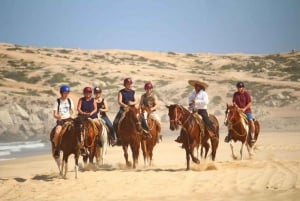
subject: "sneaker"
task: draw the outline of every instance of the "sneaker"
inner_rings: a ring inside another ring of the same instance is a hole
[[[117,145],[117,140],[115,139],[113,139],[111,143],[112,147],[113,146]]]

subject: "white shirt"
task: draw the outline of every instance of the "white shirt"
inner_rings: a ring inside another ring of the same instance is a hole
[[[207,106],[209,102],[208,96],[206,92],[207,91],[201,90],[197,93],[196,93],[195,89],[192,93],[192,94],[189,98],[189,102],[190,104],[193,100],[195,101],[195,105],[189,108],[192,110],[197,109],[195,110],[202,109],[207,109]]]
[[[64,100],[60,99],[59,114],[60,115],[62,119],[66,119],[70,118],[72,114],[70,110],[70,106],[68,100],[66,99]],[[58,105],[58,103],[56,99],[53,106],[53,110],[56,111],[57,111]],[[73,112],[74,110],[74,104],[71,98],[70,100],[71,104],[71,108]]]

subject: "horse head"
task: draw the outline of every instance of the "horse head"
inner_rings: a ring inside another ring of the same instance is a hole
[[[133,124],[134,124],[137,131],[140,132],[142,131],[141,120],[141,115],[140,110],[133,106],[130,107],[129,106],[126,112],[127,117],[131,120]]]
[[[167,106],[166,106],[169,110],[168,114],[170,121],[170,128],[172,131],[177,130],[178,130],[180,125],[182,125],[183,116],[184,111],[182,107],[182,106],[175,104]]]
[[[235,104],[231,105],[227,104],[226,107],[225,113],[225,117],[224,122],[225,126],[227,126],[231,123],[235,121],[237,121],[240,116],[238,115],[240,114],[239,109]]]

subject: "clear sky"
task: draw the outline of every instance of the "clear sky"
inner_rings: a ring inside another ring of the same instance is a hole
[[[79,48],[84,49],[111,49],[185,52],[194,53],[210,52],[215,53],[230,53],[234,52],[251,53],[266,53],[287,52],[293,49],[300,50],[300,0],[0,0],[0,42],[15,43],[13,44],[47,47]]]

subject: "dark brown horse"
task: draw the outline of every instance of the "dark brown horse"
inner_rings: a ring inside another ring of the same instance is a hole
[[[140,118],[141,118],[140,110],[133,106],[128,108],[127,108],[123,115],[124,115],[124,117],[120,119],[119,125],[117,130],[117,134],[119,137],[121,141],[122,147],[124,152],[124,156],[126,163],[127,167],[131,166],[131,164],[128,159],[128,145],[130,145],[131,151],[132,153],[133,163],[132,165],[135,169],[138,162],[138,159],[141,140],[142,135],[141,137],[142,130]]]
[[[209,149],[209,145],[207,141],[211,138],[212,144],[212,157],[214,161],[218,144],[218,132],[219,128],[218,123],[214,121],[214,125],[217,131],[217,136],[210,137],[208,132],[204,125],[203,121],[198,122],[194,115],[182,106],[177,104],[166,106],[169,110],[168,114],[170,119],[170,129],[173,131],[179,129],[180,125],[182,129],[181,131],[181,135],[183,142],[183,146],[186,152],[187,168],[185,169],[190,170],[190,155],[193,162],[199,164],[200,160],[194,156],[194,149],[199,147],[204,146],[206,152],[205,155],[206,156]]]
[[[151,166],[153,155],[153,150],[158,140],[158,135],[161,131],[161,124],[156,120],[151,117],[150,108],[148,107],[146,107],[142,109],[142,113],[145,111],[143,111],[144,109],[147,113],[147,120],[149,128],[150,135],[153,136],[150,138],[146,137],[142,137],[141,144],[144,160],[144,165],[147,166]]]
[[[260,125],[258,121],[254,119],[255,131],[255,142],[251,142],[251,137],[248,120],[244,112],[241,110],[235,105],[228,105],[227,103],[227,107],[225,113],[225,119],[224,123],[228,128],[228,132],[231,136],[230,145],[232,153],[232,157],[237,160],[237,157],[234,152],[233,140],[235,142],[239,141],[242,143],[240,151],[241,160],[243,160],[243,149],[245,143],[250,157],[251,158],[254,154],[253,150],[255,143],[257,140],[260,130]]]
[[[78,170],[78,161],[80,153],[80,141],[81,125],[79,120],[78,119],[74,119],[74,120],[67,121],[62,127],[62,129],[60,133],[60,142],[59,147],[62,152],[63,152],[63,157],[61,162],[60,156],[60,154],[58,158],[54,158],[59,169],[60,175],[66,178],[67,173],[68,169],[68,159],[69,155],[74,154],[75,160],[75,178],[77,178]],[[55,131],[55,127],[51,132],[50,137],[51,135],[50,140],[53,136]],[[52,153],[54,150],[54,144],[51,140],[52,143]]]

